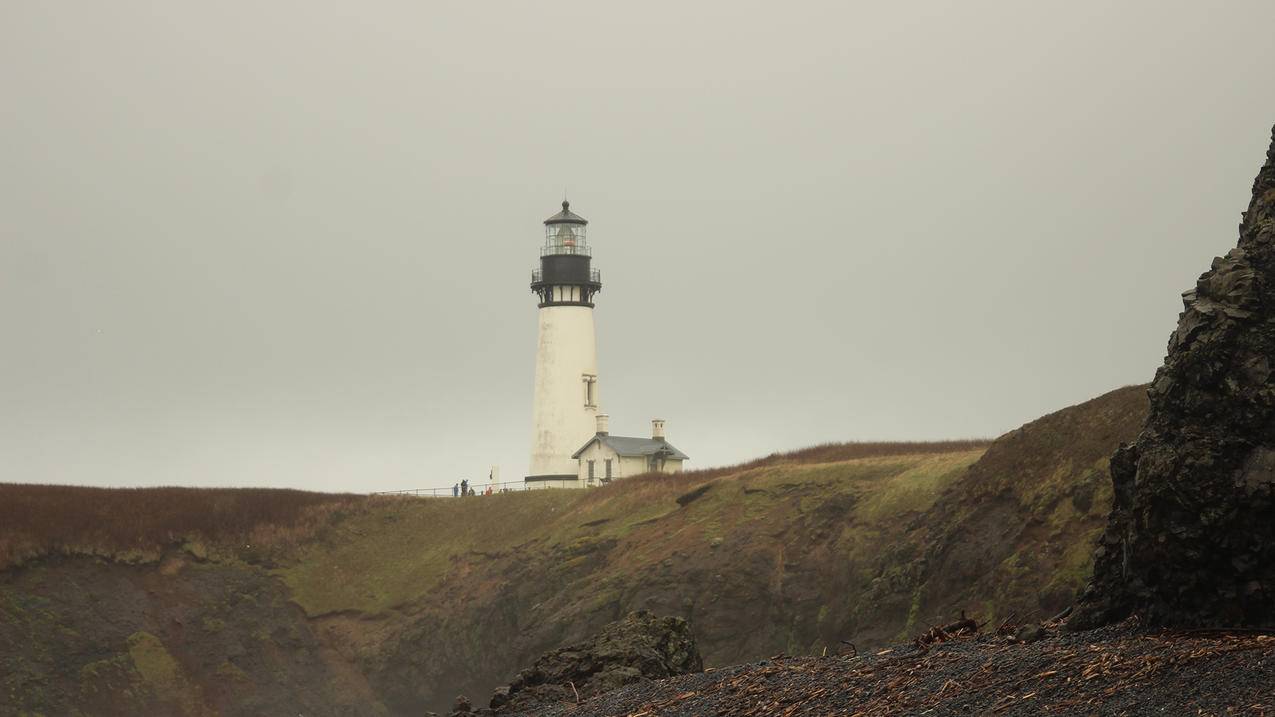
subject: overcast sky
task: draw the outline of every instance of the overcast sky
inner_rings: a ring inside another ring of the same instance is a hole
[[[1245,2],[543,2],[8,2],[0,4],[0,480],[115,485],[255,485],[362,491],[449,485],[499,464],[506,480],[527,470],[537,307],[527,285],[547,218],[568,190],[573,209],[586,217],[605,289],[597,301],[601,402],[616,434],[645,435],[652,416],[667,418],[669,438],[701,468],[824,441],[994,436],[1056,409],[1153,376],[1181,307],[1179,293],[1231,245],[1275,120],[1275,2]]]

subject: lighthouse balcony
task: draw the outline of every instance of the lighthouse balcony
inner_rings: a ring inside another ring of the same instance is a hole
[[[534,287],[545,284],[544,273],[542,269],[533,269],[531,273],[531,282]],[[601,281],[600,269],[593,268],[588,271],[588,283],[600,285]],[[553,277],[552,280],[556,283],[577,283],[579,280],[573,280],[566,277]]]

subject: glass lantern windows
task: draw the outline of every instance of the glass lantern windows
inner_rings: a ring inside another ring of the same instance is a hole
[[[546,225],[546,254],[588,254],[588,248],[586,238],[586,226],[577,224],[563,223]]]

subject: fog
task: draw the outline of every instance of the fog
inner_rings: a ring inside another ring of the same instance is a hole
[[[995,436],[1043,414],[1152,376],[1181,307],[1179,294],[1231,245],[1274,122],[1275,2],[584,3],[117,2],[0,4],[0,480],[108,485],[254,485],[361,491],[440,486],[499,467],[506,481],[524,475],[529,449],[537,302],[527,287],[547,218],[565,194],[584,217],[605,288],[597,301],[601,402],[615,434],[644,435],[651,417],[666,418],[669,439],[701,468],[824,441]]]

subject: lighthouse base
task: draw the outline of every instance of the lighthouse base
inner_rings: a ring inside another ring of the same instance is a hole
[[[545,474],[543,475],[527,476],[524,478],[525,488],[529,490],[547,488],[578,488],[583,486],[577,474]]]

